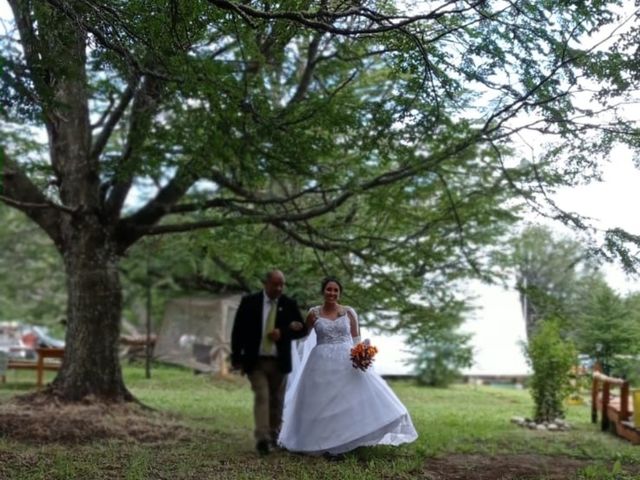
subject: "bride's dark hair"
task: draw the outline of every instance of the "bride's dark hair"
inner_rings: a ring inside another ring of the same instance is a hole
[[[343,289],[342,285],[336,277],[330,276],[323,278],[321,285],[321,289],[320,294],[324,293],[324,291],[328,283],[332,282],[337,284],[341,295],[343,293]]]

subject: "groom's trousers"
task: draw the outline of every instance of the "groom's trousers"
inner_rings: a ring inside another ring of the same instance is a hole
[[[248,375],[254,395],[254,402],[255,438],[257,442],[263,441],[276,442],[281,427],[286,375],[279,370],[277,359],[273,357],[260,357],[253,371]]]

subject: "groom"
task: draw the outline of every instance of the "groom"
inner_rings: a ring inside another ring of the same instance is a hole
[[[268,454],[277,439],[281,424],[286,376],[291,370],[291,340],[303,337],[307,332],[302,316],[295,301],[282,294],[285,282],[284,274],[278,270],[272,270],[264,277],[264,290],[243,297],[236,313],[231,340],[231,360],[233,368],[240,369],[248,375],[254,395],[254,410],[256,449],[261,454]]]

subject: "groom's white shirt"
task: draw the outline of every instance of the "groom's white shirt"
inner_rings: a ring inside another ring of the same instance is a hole
[[[264,290],[263,291],[262,323],[262,336],[264,337],[267,325],[268,320],[268,316],[271,306],[271,300],[268,296]],[[277,351],[274,342],[270,351],[265,351],[262,346],[262,341],[260,345],[259,355],[264,356],[277,356]],[[278,299],[275,299],[276,303],[277,303]]]

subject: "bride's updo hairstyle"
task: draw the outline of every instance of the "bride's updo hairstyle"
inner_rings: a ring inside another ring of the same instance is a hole
[[[323,279],[321,285],[321,289],[320,293],[323,294],[326,287],[328,283],[332,282],[337,284],[338,285],[340,294],[344,293],[343,292],[343,288],[342,285],[338,279],[332,276],[328,276]]]

